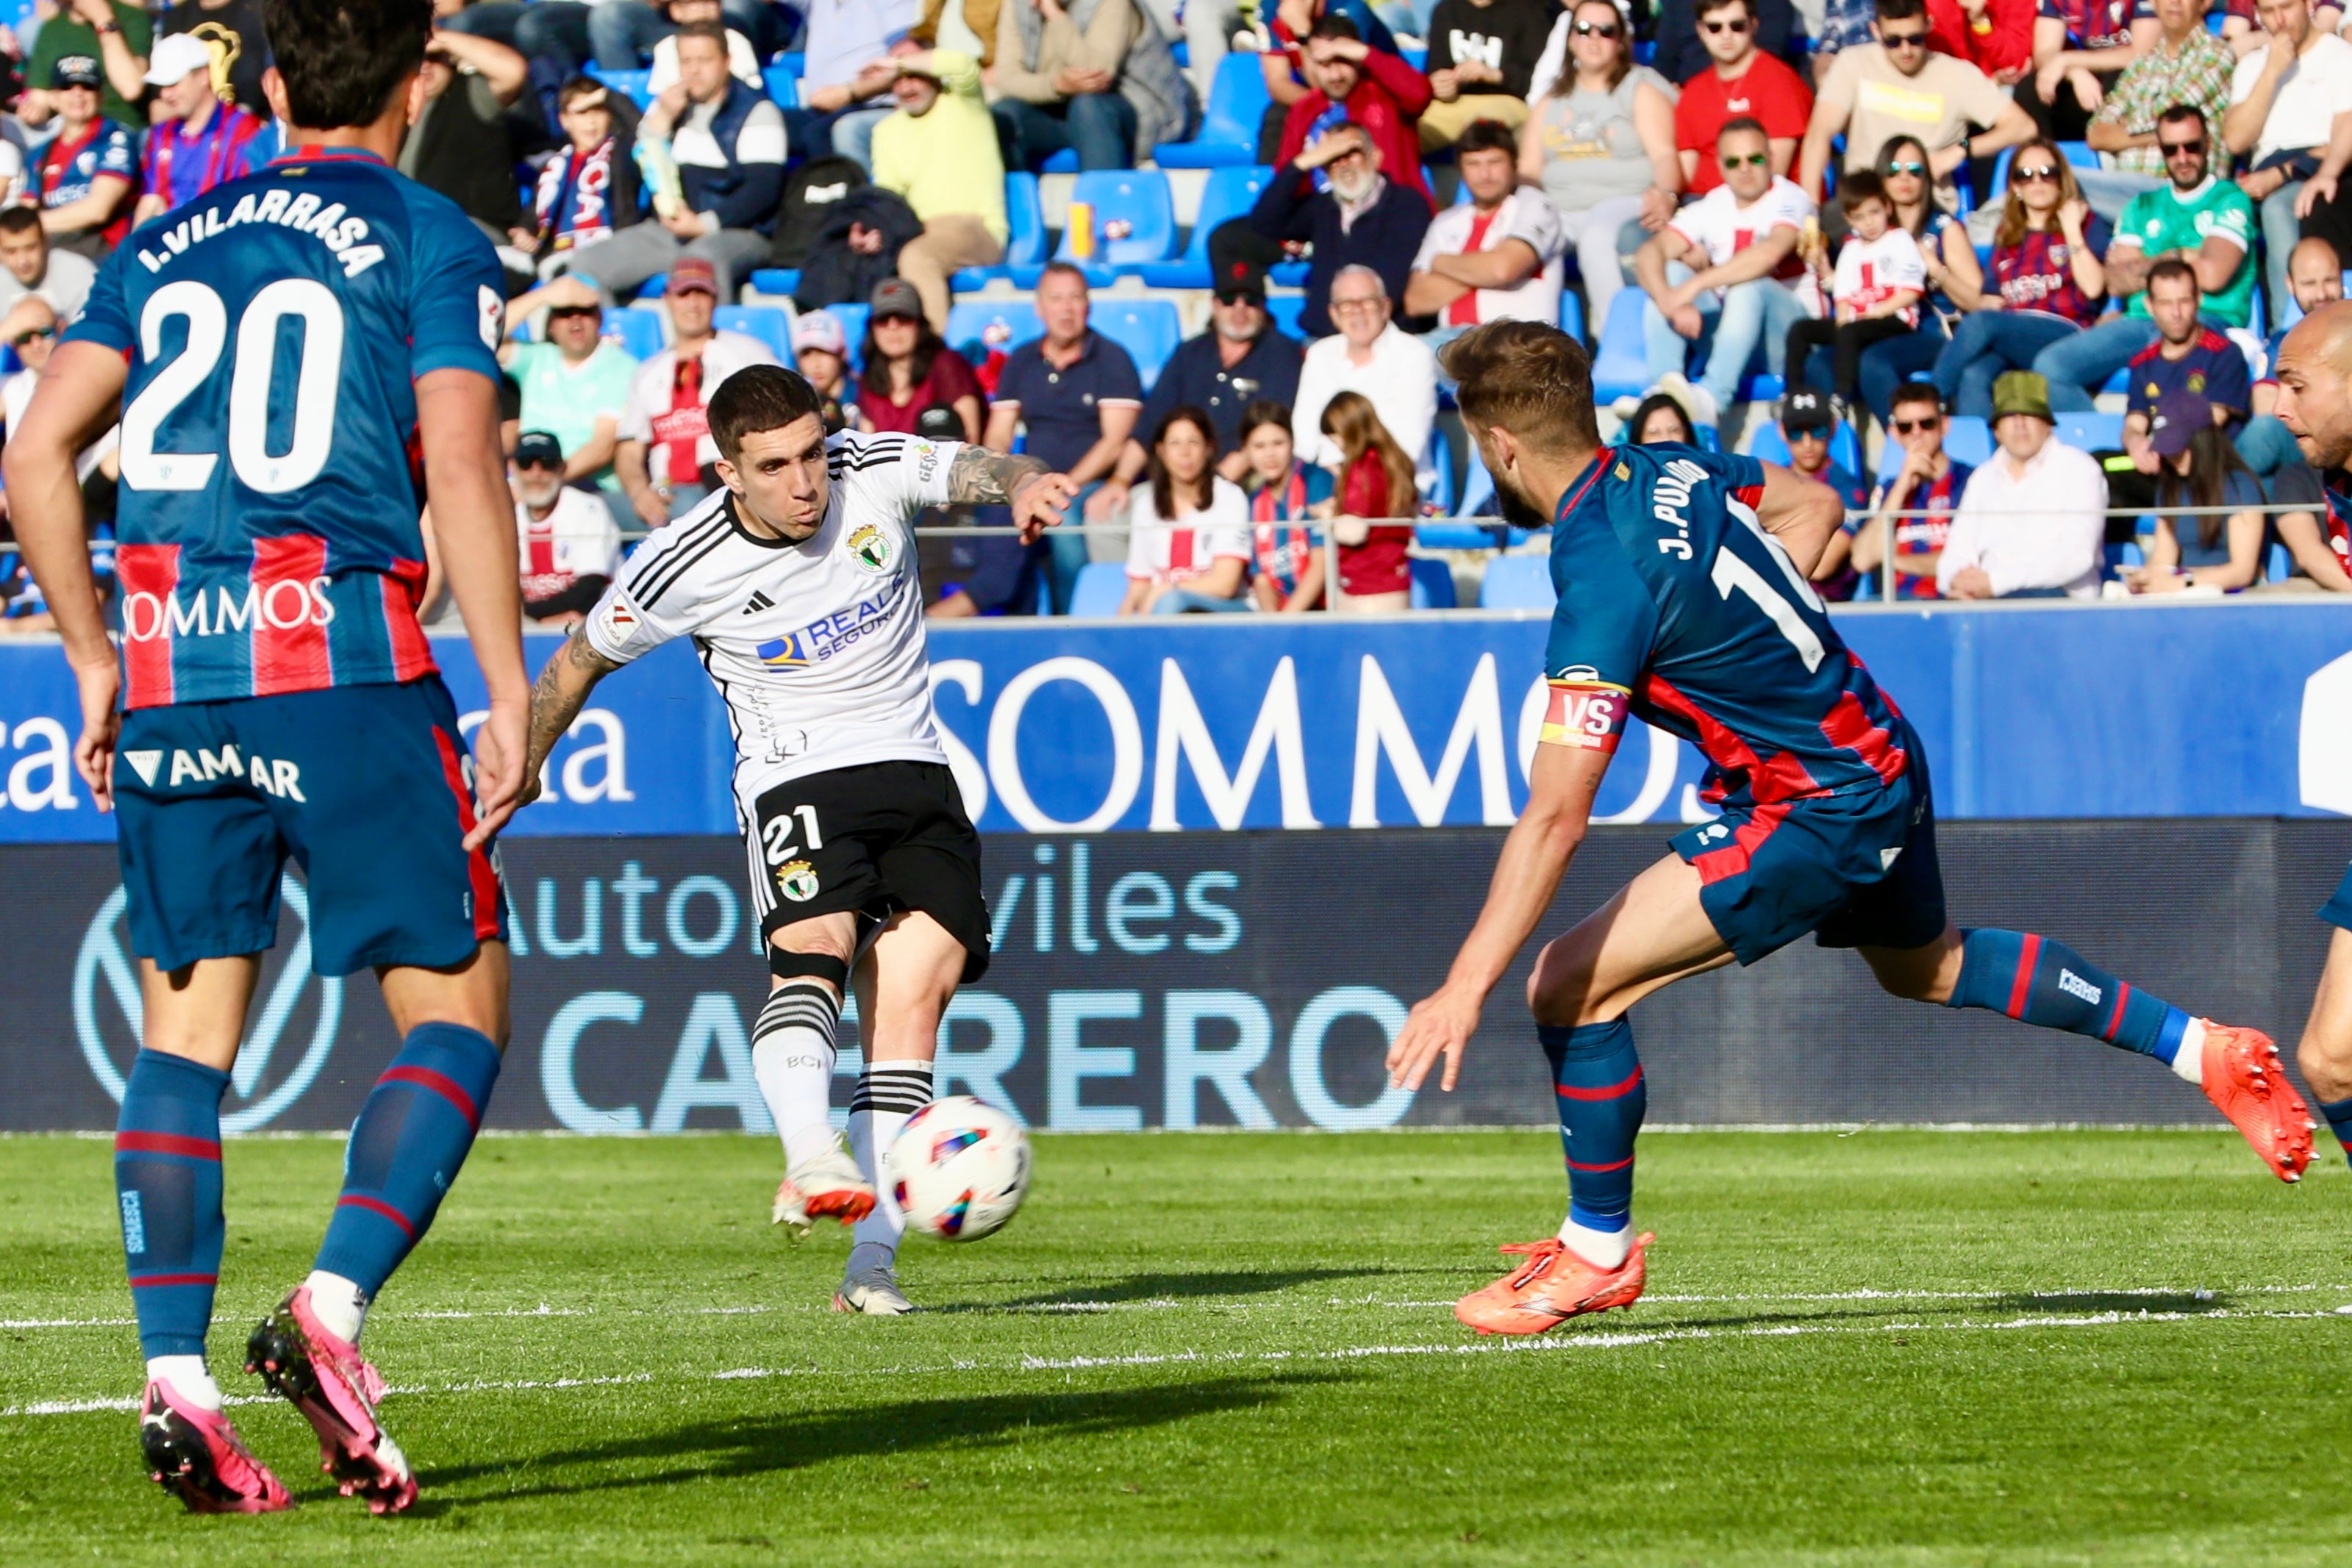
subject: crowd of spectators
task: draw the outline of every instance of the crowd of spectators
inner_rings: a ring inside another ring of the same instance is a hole
[[[455,201],[497,246],[509,275],[507,433],[534,615],[561,620],[627,536],[680,516],[717,484],[704,409],[719,382],[783,342],[824,396],[828,425],[1015,444],[1080,480],[1079,516],[1128,537],[1074,531],[1033,547],[983,534],[955,541],[937,614],[1068,609],[1086,566],[1124,559],[1129,611],[1360,609],[1403,602],[1411,520],[1448,488],[1436,348],[1481,322],[1578,315],[1596,342],[1622,319],[1650,386],[1612,411],[1631,440],[1730,441],[1759,373],[1785,386],[1778,411],[1746,415],[1799,469],[1848,494],[1850,523],[1817,574],[1832,597],[1871,576],[1905,597],[2083,591],[2116,573],[2074,549],[2087,457],[2097,546],[2157,518],[2126,591],[2254,587],[2281,544],[2304,580],[2336,587],[2346,575],[2317,526],[2319,485],[2269,409],[2279,336],[2294,313],[2339,296],[2352,244],[2352,51],[2340,6],[2296,0],[434,0],[439,20],[399,168]],[[259,0],[39,0],[15,47],[23,86],[0,130],[0,306],[20,368],[80,308],[95,265],[128,235],[285,151]],[[965,355],[945,339],[959,270],[997,267],[1014,236],[1007,173],[1130,169],[1192,134],[1229,48],[1253,48],[1267,103],[1255,150],[1270,169],[1253,206],[1198,238],[1212,280],[1207,329],[1152,366],[1091,328],[1088,268],[1048,266],[1033,288],[1043,336]],[[788,239],[838,302],[866,307],[861,342],[808,297],[770,339],[717,323]],[[2053,435],[2120,377],[2126,408],[2118,445],[2086,455]],[[664,344],[640,361],[608,333],[607,312],[659,297]],[[1997,450],[1971,471],[1942,448],[1953,417],[1990,421]],[[2001,492],[2074,520],[2021,552]],[[1305,261],[1294,338],[1268,312],[1268,270]],[[800,59],[791,92],[770,71],[786,48]]]

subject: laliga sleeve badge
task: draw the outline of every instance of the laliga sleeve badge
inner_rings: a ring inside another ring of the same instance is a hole
[[[774,873],[779,892],[786,898],[796,903],[803,903],[814,897],[820,889],[819,877],[814,865],[805,860],[793,860],[779,867]]]

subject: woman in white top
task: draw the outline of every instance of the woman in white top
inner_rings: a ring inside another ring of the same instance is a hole
[[[1540,186],[1563,218],[1566,233],[1576,248],[1591,330],[1596,337],[1605,326],[1611,303],[1622,284],[1617,236],[1635,221],[1654,233],[1673,216],[1682,183],[1673,118],[1679,89],[1650,68],[1633,65],[1624,18],[1609,0],[1581,0],[1570,21],[1569,64],[1535,100],[1521,132],[1519,168],[1522,182]]]
[[[1215,434],[1209,414],[1188,404],[1169,412],[1152,434],[1148,483],[1134,489],[1128,512],[1131,534],[1122,615],[1246,611],[1255,607],[1244,591],[1250,544],[1249,507],[1241,489],[1214,473]]]

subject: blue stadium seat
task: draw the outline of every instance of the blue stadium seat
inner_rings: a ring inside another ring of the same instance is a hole
[[[1496,548],[1503,542],[1507,530],[1501,524],[1486,525],[1465,521],[1423,522],[1415,526],[1414,538],[1417,545],[1426,549],[1481,549]]]
[[[1123,564],[1113,561],[1095,561],[1082,568],[1072,588],[1069,613],[1072,617],[1104,618],[1117,615],[1126,594],[1127,581]]]
[[[753,271],[750,276],[750,287],[755,291],[764,295],[779,296],[790,296],[795,291],[801,276],[799,269],[763,268]]]
[[[1234,53],[1221,61],[1208,97],[1198,137],[1189,141],[1162,143],[1154,149],[1153,161],[1162,169],[1218,168],[1255,164],[1260,124],[1270,99],[1256,54]]]
[[[1587,344],[1583,298],[1573,290],[1562,288],[1559,326],[1580,344]]]
[[[796,362],[791,345],[791,315],[780,307],[721,306],[713,312],[713,322],[717,328],[746,334],[766,344],[783,365],[793,366]]]
[[[1167,177],[1158,170],[1094,171],[1079,175],[1069,201],[1092,204],[1094,217],[1094,261],[1122,270],[1168,259],[1175,250],[1176,225]],[[1073,261],[1074,231],[1066,225],[1055,260]],[[1114,224],[1125,224],[1129,231],[1120,238],[1107,237],[1106,231]]]
[[[1465,461],[1465,477],[1456,513],[1464,517],[1482,517],[1499,516],[1500,510],[1494,484],[1475,440],[1469,440]]]
[[[1030,287],[1034,287],[1034,273],[1045,265],[1046,234],[1037,176],[1024,172],[1006,175],[1004,193],[1009,231],[1003,259],[993,267],[960,268],[950,279],[952,291],[975,292],[993,278],[1014,277],[1017,270],[1033,273]]]
[[[864,344],[870,311],[869,306],[860,304],[835,304],[824,308],[841,322],[848,348],[853,373],[862,374],[865,369]]]
[[[1306,298],[1303,294],[1271,295],[1267,297],[1266,308],[1270,319],[1276,328],[1293,339],[1303,340],[1301,322]]]
[[[1557,601],[1547,557],[1534,555],[1501,556],[1487,563],[1478,597],[1479,609],[1529,609],[1551,612]]]
[[[1040,173],[1076,173],[1080,172],[1080,165],[1077,154],[1075,150],[1066,148],[1050,155],[1040,167]]]
[[[1643,340],[1642,311],[1647,296],[1638,287],[1623,288],[1613,300],[1594,359],[1593,376],[1596,400],[1605,404],[1621,396],[1640,397],[1649,383]]]
[[[1221,223],[1247,214],[1264,190],[1272,171],[1265,166],[1219,166],[1209,171],[1189,240],[1177,259],[1139,264],[1134,270],[1148,287],[1171,288],[1206,288],[1213,286],[1206,247],[1211,235]]]
[[[1450,444],[1443,427],[1432,425],[1424,455],[1424,465],[1432,476],[1429,491],[1424,498],[1435,507],[1439,516],[1449,516],[1453,514],[1455,494]]]
[[[1181,323],[1173,302],[1156,298],[1098,298],[1092,302],[1089,317],[1090,325],[1104,337],[1125,347],[1135,362],[1147,392],[1155,384],[1160,371],[1181,340]]]
[[[1948,417],[1945,436],[1945,450],[1952,459],[1973,467],[1989,461],[1994,452],[1994,444],[1988,422],[1980,417],[1955,414]]]
[[[1415,610],[1451,610],[1458,607],[1458,600],[1450,567],[1442,560],[1414,557],[1409,560],[1411,581],[1409,607]]]
[[[1025,298],[961,302],[951,306],[945,338],[949,344],[977,366],[991,348],[1011,349],[1043,335],[1044,329],[1033,304]]]
[[[602,324],[602,336],[614,340],[635,359],[643,360],[661,351],[667,345],[667,325],[662,314],[653,310],[641,310],[631,308],[614,308],[604,310]]]
[[[1306,288],[1310,275],[1311,264],[1304,260],[1278,263],[1268,269],[1268,280],[1273,285],[1286,287]]]
[[[766,66],[762,73],[768,97],[782,108],[800,108],[800,72],[788,70],[781,63]]]
[[[650,70],[604,70],[592,63],[586,67],[587,73],[604,82],[608,87],[623,92],[641,110],[650,105],[652,96],[648,89]]]
[[[2284,544],[2273,542],[2265,553],[2265,564],[2264,580],[2271,582],[2283,582],[2294,575],[2294,563],[2291,554]]]
[[[791,51],[778,54],[775,57],[772,68],[784,72],[796,80],[805,76],[805,51]]]
[[[2087,452],[2122,447],[2123,415],[2115,413],[2062,413],[2056,415],[2055,435],[2063,443]]]

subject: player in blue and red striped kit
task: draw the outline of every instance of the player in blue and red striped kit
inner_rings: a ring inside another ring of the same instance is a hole
[[[1541,1044],[1550,1061],[1569,1171],[1570,1210],[1556,1238],[1504,1249],[1527,1261],[1456,1305],[1457,1317],[1483,1333],[1540,1333],[1578,1314],[1631,1304],[1643,1289],[1643,1245],[1629,1224],[1634,1149],[1646,1093],[1626,1011],[1641,998],[1678,979],[1735,961],[1750,965],[1811,931],[1823,946],[1857,947],[1885,989],[1909,998],[1991,1009],[2153,1056],[2203,1089],[2283,1180],[2297,1180],[2310,1155],[2310,1124],[2267,1037],[2193,1018],[2040,936],[1951,927],[1945,914],[1927,763],[1918,737],[1837,633],[1807,580],[1844,509],[1832,492],[1774,466],[1677,445],[1601,447],[1594,426],[1589,360],[1567,335],[1534,322],[1500,322],[1467,333],[1445,350],[1444,368],[1499,494],[1553,520],[1551,574],[1559,597],[1546,655],[1550,691],[1526,807],[1505,845],[1482,913],[1440,990],[1416,1006],[1388,1055],[1391,1081],[1416,1090],[1441,1056],[1449,1090],[1485,1001],[1542,916],[1580,841],[1622,728],[1634,716],[1696,744],[1711,764],[1706,796],[1721,814],[1675,836],[1673,851],[1539,956],[1528,988]]]
[[[2273,367],[2280,392],[2273,412],[2295,439],[2302,455],[2325,481],[2326,541],[2340,560],[2352,570],[2352,302],[2324,303],[2289,331]],[[2298,1064],[2341,1145],[2352,1155],[2352,868],[2348,868],[2334,894],[2318,913],[2333,927],[2329,953],[2298,1051]]]
[[[366,1307],[429,1225],[478,1131],[508,1033],[504,901],[489,839],[512,810],[522,781],[529,691],[520,649],[516,536],[497,436],[500,274],[488,244],[454,204],[392,171],[433,21],[429,0],[268,0],[267,25],[282,80],[271,92],[294,151],[135,231],[108,260],[5,452],[5,480],[22,550],[47,595],[82,696],[77,764],[100,809],[116,811],[128,920],[142,974],[144,1034],[122,1100],[114,1161],[126,1259],[148,1371],[140,1432],[152,1475],[195,1511],[272,1511],[289,1500],[232,1428],[204,1357],[224,1240],[219,1109],[264,952],[275,945],[283,862],[290,854],[309,873],[311,965],[322,976],[373,967],[403,1043],[351,1130],[342,1189],[311,1273],[250,1336],[247,1363],[312,1423],[328,1471],[378,1512],[406,1508],[417,1490],[407,1463],[375,1419],[383,1382],[356,1348]],[[426,575],[419,515],[429,486],[440,553],[490,692],[473,760],[415,614]],[[116,420],[121,422],[118,563],[123,619],[121,664],[96,612],[72,458],[86,431]]]

